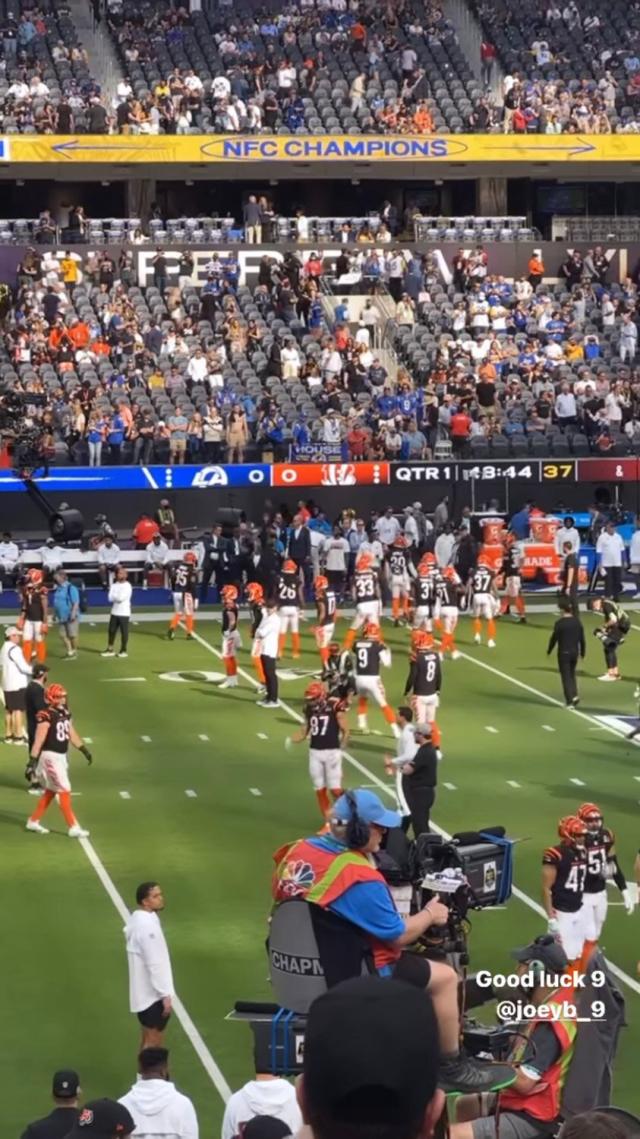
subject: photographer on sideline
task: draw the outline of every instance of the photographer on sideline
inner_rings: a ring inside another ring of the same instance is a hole
[[[365,934],[370,944],[376,971],[380,976],[396,978],[427,990],[432,998],[438,1024],[442,1057],[439,1085],[444,1089],[475,1094],[505,1086],[514,1080],[514,1070],[506,1065],[491,1065],[461,1056],[459,1049],[460,1017],[458,1002],[458,976],[451,967],[441,962],[430,962],[424,956],[404,951],[433,926],[445,925],[448,918],[448,908],[434,897],[420,912],[405,919],[400,917],[388,887],[373,858],[380,848],[385,831],[401,826],[401,815],[386,808],[377,795],[367,789],[344,793],[334,804],[329,834],[300,840],[276,852],[273,897],[277,903],[295,899],[319,906],[349,922]]]
[[[602,681],[615,681],[622,678],[618,667],[617,650],[624,640],[631,627],[630,621],[627,614],[619,603],[608,598],[595,597],[590,601],[588,607],[594,612],[602,615],[605,623],[601,628],[594,630],[594,635],[600,639],[603,645],[607,672],[597,678]]]
[[[536,979],[531,989],[509,990],[513,998],[526,996],[526,1003],[537,1006],[546,1005],[553,1011],[544,1018],[526,1022],[515,1037],[512,1059],[519,1062],[516,1080],[510,1087],[483,1102],[477,1097],[463,1097],[458,1101],[456,1115],[458,1121],[450,1126],[450,1139],[514,1139],[540,1139],[553,1133],[552,1124],[557,1122],[561,1107],[561,1094],[573,1054],[577,1028],[575,1012],[570,1016],[567,1005],[576,1004],[572,988],[560,987],[560,981],[568,966],[567,958],[559,943],[549,933],[538,937],[528,946],[513,951],[512,955],[519,963],[517,974],[521,976],[530,974]]]

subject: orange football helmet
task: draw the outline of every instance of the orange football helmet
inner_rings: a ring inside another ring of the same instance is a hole
[[[421,556],[419,565],[422,566],[432,567],[436,565],[436,560],[435,555],[431,552],[427,552]]]
[[[282,572],[291,574],[297,573],[297,567],[295,561],[288,559],[284,561],[282,568]]]
[[[381,638],[381,630],[379,624],[368,622],[364,629],[364,635],[366,639],[379,641]]]
[[[263,586],[258,582],[249,582],[246,589],[248,599],[252,603],[259,603],[264,600],[264,593]]]
[[[456,581],[458,576],[457,572],[453,566],[450,565],[445,567],[442,572],[444,578],[448,581]]]
[[[323,575],[318,575],[315,579],[314,584],[314,588],[316,593],[318,593],[328,589],[329,583],[327,578]]]
[[[600,808],[595,803],[583,803],[578,810],[577,816],[585,825],[588,832],[593,834],[598,832],[602,828],[603,818]]]
[[[363,553],[358,556],[356,563],[356,570],[361,571],[365,571],[371,569],[373,564],[372,556],[368,553]]]
[[[561,839],[573,845],[583,845],[587,832],[587,828],[584,822],[578,816],[566,816],[559,820],[558,829],[558,833]]]
[[[406,538],[402,535],[398,535],[396,539],[394,540],[393,545],[398,547],[403,548],[407,546],[407,542]]]
[[[238,596],[238,590],[236,586],[231,584],[229,584],[222,587],[221,591],[221,596],[224,602],[231,603],[237,600]]]
[[[197,553],[193,550],[187,550],[183,557],[183,561],[188,564],[193,565],[197,565]]]
[[[312,681],[307,687],[304,694],[306,699],[309,701],[317,701],[325,698],[327,694],[326,686],[321,681]]]
[[[417,629],[412,632],[411,639],[411,644],[413,649],[418,650],[426,649],[432,647],[432,636],[424,630]]]
[[[41,585],[44,579],[44,575],[43,571],[39,569],[34,568],[29,571],[27,575],[27,579],[31,584],[36,585]]]
[[[45,698],[47,702],[55,706],[59,706],[65,703],[67,698],[67,691],[60,683],[51,683],[45,690]]]

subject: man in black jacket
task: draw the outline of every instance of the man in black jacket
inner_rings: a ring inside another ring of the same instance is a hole
[[[563,567],[561,573],[561,601],[567,601],[569,605],[569,611],[577,618],[579,610],[578,601],[579,569],[577,556],[570,541],[565,541],[562,546],[564,558]]]
[[[584,660],[586,649],[584,629],[578,616],[574,614],[570,597],[560,596],[559,601],[561,616],[556,622],[548,644],[547,655],[557,646],[558,669],[560,673],[565,700],[567,707],[577,707],[579,701],[576,678],[576,669],[579,657]]]
[[[311,559],[311,542],[309,529],[304,523],[302,515],[296,514],[293,519],[289,532],[287,546],[287,556],[294,561],[299,571],[302,571],[306,583],[310,571]]]
[[[52,1112],[47,1116],[28,1125],[22,1134],[21,1139],[64,1139],[77,1121],[79,1115],[78,1098],[80,1090],[79,1083],[79,1078],[76,1072],[72,1070],[63,1070],[55,1073],[53,1079],[52,1093],[55,1107]]]
[[[415,838],[429,830],[430,811],[434,803],[437,780],[437,753],[432,741],[430,724],[416,724],[414,734],[418,749],[411,761],[402,767],[402,788],[411,816],[403,820],[403,825],[407,830],[410,820]]]

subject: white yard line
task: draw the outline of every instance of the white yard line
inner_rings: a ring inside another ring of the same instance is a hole
[[[143,735],[139,738],[141,738],[142,742],[148,743],[152,743],[151,737],[150,737],[146,735]]]
[[[256,734],[258,739],[264,740],[268,740],[268,735],[262,732],[257,732]]]
[[[463,652],[464,658],[485,668],[510,682],[515,684],[552,703],[564,708],[560,701],[546,695],[484,663],[475,661],[476,659]],[[373,781],[378,788],[395,799],[395,792],[363,764],[349,753],[345,751],[343,755],[348,762],[362,774]],[[640,983],[626,973],[611,961],[606,959],[612,973],[629,988],[640,995]],[[543,908],[532,898],[514,885],[513,894],[525,905],[547,921],[547,916]],[[194,634],[195,639],[208,651],[221,660],[222,654],[197,633]],[[303,717],[290,706],[281,701],[281,707],[299,723],[303,722]],[[259,684],[250,674],[240,667],[237,672],[253,687],[258,688]],[[431,825],[434,831],[447,840],[451,839],[451,835],[432,821]],[[586,713],[580,714],[587,720],[592,719]],[[611,729],[617,737],[621,734]]]
[[[555,728],[551,726],[546,724],[542,724],[542,729],[548,732],[555,732],[556,730]]]
[[[205,734],[199,734],[199,736],[198,737],[200,741],[205,742],[209,742],[209,736]]]
[[[211,1081],[225,1104],[231,1095],[231,1089],[188,1012],[177,994],[173,999],[173,1010],[179,1022]],[[125,924],[130,916],[124,901],[89,839],[82,838],[78,840],[87,858],[97,875],[120,917]]]
[[[253,796],[258,797],[262,797],[262,792],[257,788],[252,788],[254,787],[248,789]]]
[[[109,683],[132,682],[146,682],[147,678],[145,677],[138,676],[136,677],[121,677],[105,678],[101,678],[101,683]]]
[[[490,725],[484,726],[486,731],[492,734],[498,734],[498,729]]]
[[[507,784],[511,787],[515,789],[520,789],[521,785],[517,782],[512,780],[507,780]]]
[[[187,789],[186,791],[185,789],[185,795],[190,798],[195,798],[197,797],[197,793],[195,790],[191,789]]]
[[[131,794],[127,791],[120,791],[119,793],[120,797],[124,800],[130,800],[131,798]]]
[[[449,782],[444,782],[443,785],[446,789],[450,791],[454,791],[457,790],[457,786]]]
[[[586,783],[578,778],[573,777],[569,781],[574,785],[582,787],[586,786]]]

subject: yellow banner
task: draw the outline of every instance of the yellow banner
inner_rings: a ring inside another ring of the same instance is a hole
[[[0,138],[0,162],[15,164],[39,163],[82,164],[191,163],[219,165],[243,162],[386,162],[441,163],[449,161],[474,163],[543,162],[595,163],[640,161],[640,135],[475,135],[251,136],[226,135],[178,136],[116,136],[94,135],[64,136],[45,135],[39,136],[15,135]]]

